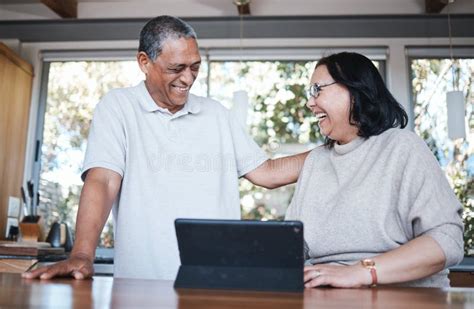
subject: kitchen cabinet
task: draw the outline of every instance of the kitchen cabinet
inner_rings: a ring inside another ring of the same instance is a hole
[[[20,189],[23,180],[24,164],[30,105],[33,74],[33,69],[31,65],[22,59],[13,51],[4,44],[0,42],[0,239],[5,239],[9,196],[21,197]]]

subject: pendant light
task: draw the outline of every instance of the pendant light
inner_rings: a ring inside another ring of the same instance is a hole
[[[447,116],[448,120],[447,124],[448,130],[448,137],[452,140],[466,137],[465,120],[465,111],[464,96],[462,90],[456,90],[455,75],[456,66],[454,61],[452,43],[451,25],[450,12],[450,4],[454,2],[454,0],[449,0],[447,6],[448,24],[449,42],[449,46],[452,72],[453,90],[446,93],[447,111]]]

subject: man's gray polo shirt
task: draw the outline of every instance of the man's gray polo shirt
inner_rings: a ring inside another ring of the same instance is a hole
[[[115,171],[123,177],[121,190],[113,208],[115,223],[115,264],[114,273],[115,277],[174,279],[179,265],[179,257],[173,221],[177,218],[213,218],[240,219],[240,203],[238,187],[238,178],[253,170],[267,160],[267,156],[246,133],[230,112],[216,101],[207,98],[190,95],[183,109],[174,114],[157,106],[146,89],[143,81],[135,87],[113,90],[104,96],[96,108],[90,130],[82,177],[93,167],[102,167]]]

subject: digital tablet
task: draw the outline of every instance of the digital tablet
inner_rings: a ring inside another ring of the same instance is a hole
[[[298,221],[265,221],[231,220],[181,219],[175,219],[175,225],[181,264],[175,283],[175,288],[228,289],[235,289],[273,291],[303,291],[304,242],[303,235],[303,223]]]

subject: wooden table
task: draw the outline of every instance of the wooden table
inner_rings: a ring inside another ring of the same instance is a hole
[[[163,281],[124,279],[114,279],[110,277],[96,277],[92,280],[77,281],[70,279],[63,279],[47,281],[22,279],[18,274],[0,274],[0,308],[20,307],[105,308],[109,307],[120,308],[194,308],[242,308],[246,309],[257,308],[415,308],[419,309],[428,308],[474,308],[474,289],[463,288],[439,289],[413,288],[402,288],[328,289],[308,289],[301,293],[281,293],[199,290],[174,290],[171,281]]]

